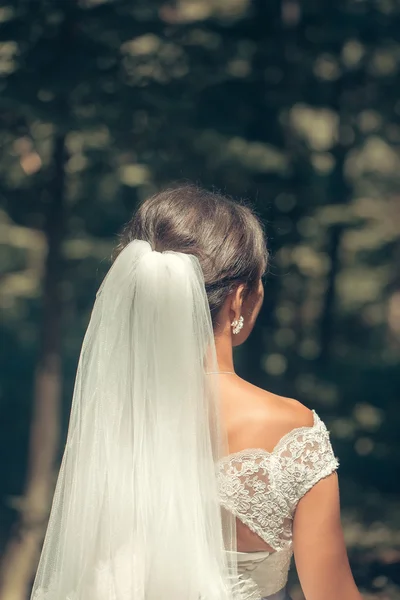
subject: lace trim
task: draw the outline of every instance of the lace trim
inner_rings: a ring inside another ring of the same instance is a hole
[[[259,524],[252,514],[247,515],[241,512],[238,507],[232,502],[230,503],[222,502],[224,508],[230,512],[252,531],[252,532],[256,534],[267,544],[274,550],[268,553],[270,556],[278,551],[292,547],[292,539],[282,540],[278,546],[275,539],[275,538]]]
[[[280,439],[271,451],[260,448],[246,448],[227,455],[223,457],[219,460],[219,464],[227,462],[238,456],[248,456],[254,458],[258,458],[261,456],[276,454],[284,443],[294,435],[304,433],[311,431],[320,424],[324,425],[314,409],[312,410],[313,416],[313,425],[309,426],[302,426],[291,430]]]
[[[338,462],[333,453],[326,427],[314,410],[314,426],[300,427],[292,430],[281,439],[271,452],[258,448],[242,450],[223,458],[218,464],[218,471],[220,491],[220,499],[222,506],[233,514],[270,546],[275,550],[281,550],[290,546],[292,538],[292,525],[294,513],[299,500],[320,480],[326,477],[338,468]]]
[[[324,469],[315,474],[314,478],[306,482],[303,487],[299,489],[298,493],[299,495],[298,500],[296,504],[296,509],[298,503],[303,496],[309,491],[320,481],[326,478],[333,473],[339,468],[339,461],[335,456],[332,461],[327,464]]]

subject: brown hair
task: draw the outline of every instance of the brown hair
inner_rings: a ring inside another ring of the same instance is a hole
[[[202,268],[213,324],[217,315],[228,295],[240,284],[244,284],[249,294],[256,288],[259,278],[264,274],[267,263],[267,251],[265,237],[261,223],[250,208],[219,193],[207,191],[191,184],[179,187],[165,190],[147,199],[141,204],[131,220],[124,226],[113,258],[132,240],[137,239],[149,242],[153,250],[161,251],[170,250],[190,254],[197,257]]]

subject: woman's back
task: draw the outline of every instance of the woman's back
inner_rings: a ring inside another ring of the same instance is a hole
[[[229,446],[229,455],[223,465],[229,465],[229,475],[233,476],[237,472],[242,482],[244,478],[243,470],[247,467],[253,469],[250,465],[258,463],[262,469],[270,471],[280,466],[278,458],[278,448],[285,440],[289,443],[296,431],[303,427],[314,429],[316,425],[314,413],[295,400],[284,398],[263,390],[235,376],[221,375],[220,380],[224,423],[228,434]],[[240,519],[237,526],[238,550],[243,552],[258,551],[273,551],[272,536],[272,529],[276,524],[271,522],[270,527],[271,533],[266,533],[261,537],[255,533],[253,529],[243,525]],[[261,470],[258,474],[261,482],[262,476]],[[268,487],[266,480],[264,485]]]
[[[280,397],[255,387],[232,374],[219,374],[223,405],[223,417],[229,437],[230,454],[220,462],[219,471],[221,505],[237,517],[237,546],[242,576],[256,582],[263,596],[273,599],[287,597],[284,590],[294,549],[300,579],[307,599],[316,600],[359,598],[349,567],[337,510],[335,514],[328,514],[337,497],[337,478],[335,474],[338,464],[331,447],[327,429],[316,413],[294,400]],[[323,550],[324,544],[331,544],[333,551],[341,556],[342,570],[332,570],[332,556],[321,566],[323,575],[315,573],[316,555]],[[324,528],[317,534],[321,539],[313,546],[309,544],[304,552],[304,539],[313,539],[313,514],[317,525],[321,528],[321,517],[329,536],[324,539]],[[335,579],[340,574],[343,578],[339,586],[328,586],[331,573]],[[318,506],[320,498],[318,485],[327,487],[323,495],[325,507]],[[301,510],[298,524],[297,511],[303,503],[308,506]],[[316,504],[313,499],[314,489],[318,497]],[[315,583],[318,577],[322,578],[320,586]],[[302,538],[297,546],[297,537]],[[344,590],[338,593],[341,584]]]

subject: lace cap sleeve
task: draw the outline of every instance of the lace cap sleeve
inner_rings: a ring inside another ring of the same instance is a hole
[[[292,511],[301,498],[319,481],[336,471],[339,465],[338,461],[334,454],[331,444],[328,430],[323,422],[314,411],[314,426],[299,428],[283,438],[276,449],[280,457],[286,480],[291,489]]]

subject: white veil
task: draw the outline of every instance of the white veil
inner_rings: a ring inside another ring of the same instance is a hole
[[[205,374],[217,370],[213,331],[201,268],[195,257],[179,253],[152,251],[148,242],[134,240],[122,251],[109,271],[99,290],[81,352],[75,386],[67,441],[53,502],[49,523],[32,594],[34,600],[247,600],[252,595],[237,575],[235,554],[236,536],[234,517],[220,511],[216,471],[217,461],[229,451],[219,416],[218,378]]]

